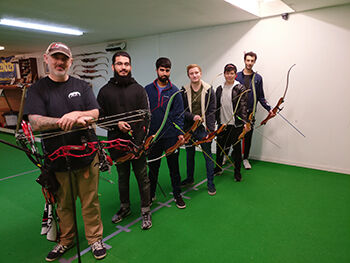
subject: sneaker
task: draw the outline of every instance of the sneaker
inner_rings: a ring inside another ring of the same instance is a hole
[[[212,187],[208,187],[208,194],[212,196],[216,194],[216,190],[214,186]]]
[[[222,174],[222,169],[218,167],[215,167],[214,172],[214,176],[218,176]]]
[[[247,170],[251,169],[251,166],[248,160],[249,159],[244,159],[243,161],[243,165],[246,170]]]
[[[97,241],[91,245],[91,250],[93,254],[93,256],[97,259],[103,259],[106,255],[106,248],[102,240],[98,240],[100,241]]]
[[[55,260],[59,258],[67,251],[71,248],[73,247],[73,243],[69,245],[64,245],[58,244],[50,251],[45,260],[50,262]]]
[[[122,207],[112,218],[112,222],[114,223],[118,223],[131,214],[131,212],[130,208],[128,208]]]
[[[141,228],[144,230],[150,229],[152,226],[151,212],[144,212],[146,213],[142,213],[142,224]]]
[[[184,201],[183,200],[182,196],[180,195],[174,198],[174,199],[177,207],[181,209],[187,208],[186,207],[186,205]]]
[[[181,182],[181,187],[185,187],[190,186],[194,184],[194,180],[192,178],[192,180],[188,178],[187,178]]]

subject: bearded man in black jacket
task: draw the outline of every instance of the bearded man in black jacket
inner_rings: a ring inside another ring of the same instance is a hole
[[[126,51],[120,51],[114,54],[112,61],[112,68],[114,75],[105,86],[100,89],[97,100],[101,108],[100,116],[109,116],[126,113],[125,117],[130,113],[129,117],[138,110],[149,112],[149,108],[147,95],[143,87],[137,83],[135,79],[131,77],[131,57]],[[150,181],[147,175],[147,168],[145,155],[143,152],[141,155],[121,163],[116,163],[118,174],[118,178],[120,205],[120,209],[112,218],[112,223],[117,223],[121,221],[131,213],[130,207],[129,188],[130,166],[132,165],[137,181],[141,198],[142,229],[149,229],[152,225],[150,207]],[[144,123],[131,118],[124,118],[124,120],[119,120],[114,127],[108,129],[108,140],[113,140],[119,138],[132,141],[136,146],[141,146],[146,135],[148,129]],[[109,151],[114,162],[127,153],[114,149],[110,149]],[[148,119],[148,115],[144,117]]]

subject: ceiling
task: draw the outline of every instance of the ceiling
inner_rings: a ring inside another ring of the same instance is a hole
[[[0,46],[5,46],[5,50],[0,51],[0,56],[7,56],[41,51],[45,50],[49,43],[53,41],[62,41],[73,47],[78,46],[131,38],[162,33],[186,30],[195,28],[253,20],[258,18],[221,0],[129,0],[125,1],[113,0],[75,0],[71,1],[63,0],[59,1],[37,0],[0,0],[0,18],[20,18],[30,20],[34,22],[42,22],[71,27],[85,31],[82,36],[69,36],[30,30],[17,29],[0,25]],[[350,0],[284,0],[284,2],[298,12],[350,3]]]

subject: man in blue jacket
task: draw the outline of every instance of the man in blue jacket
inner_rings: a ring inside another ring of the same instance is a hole
[[[257,57],[256,53],[252,52],[247,52],[249,53],[245,53],[244,58],[245,68],[240,72],[238,72],[236,80],[242,84],[248,89],[252,90],[253,86],[251,82],[252,82],[252,78],[255,73],[255,79],[256,99],[256,103],[259,101],[262,106],[274,116],[276,115],[271,111],[271,107],[266,100],[264,96],[263,84],[263,80],[261,75],[253,71],[253,67],[256,61]],[[243,143],[243,164],[245,169],[251,169],[251,166],[248,160],[251,144],[253,132],[253,124],[250,131],[250,132],[246,133]],[[254,97],[253,92],[248,92],[248,117],[252,113],[254,106]]]
[[[162,57],[156,61],[156,70],[158,77],[154,82],[146,86],[145,88],[148,95],[151,112],[152,115],[149,135],[154,135],[160,131],[152,144],[150,145],[148,159],[149,175],[151,186],[151,200],[155,201],[155,196],[161,159],[160,158],[165,151],[177,143],[183,141],[183,135],[181,131],[176,128],[174,124],[183,129],[184,120],[183,113],[183,103],[181,95],[177,87],[170,82],[171,61],[168,58]],[[186,205],[182,198],[180,185],[181,181],[178,158],[180,152],[176,151],[166,156],[173,190],[174,199],[177,207],[182,209],[186,207]],[[166,115],[166,110],[169,105],[170,111]],[[165,125],[162,127],[163,120]]]

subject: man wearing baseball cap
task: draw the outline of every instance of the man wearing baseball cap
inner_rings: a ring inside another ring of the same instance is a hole
[[[70,58],[72,58],[72,54],[71,51],[68,46],[60,42],[54,42],[50,44],[46,51],[46,54],[50,55],[50,56],[57,53],[61,53],[65,55]]]
[[[32,127],[36,131],[45,132],[60,131],[60,135],[47,138],[42,140],[43,150],[45,154],[49,155],[62,146],[69,145],[84,145],[88,142],[98,141],[94,130],[87,127],[88,121],[92,119],[97,119],[99,114],[99,107],[92,90],[85,81],[69,76],[68,72],[72,64],[72,53],[68,46],[58,41],[50,44],[44,55],[44,59],[48,66],[49,72],[48,76],[39,80],[32,86],[28,90],[24,113],[28,118]],[[96,259],[103,259],[106,255],[106,249],[102,241],[103,228],[98,197],[99,168],[98,163],[98,157],[96,153],[90,154],[91,150],[86,149],[72,156],[59,157],[49,163],[49,168],[54,174],[60,186],[55,194],[57,205],[57,214],[59,218],[59,225],[60,233],[58,239],[58,243],[46,257],[46,261],[55,261],[74,245],[75,230],[74,209],[72,198],[80,198],[86,238]],[[85,125],[87,129],[80,129]],[[67,134],[63,131],[71,131]]]
[[[236,80],[235,81],[237,70],[236,65],[229,63],[224,68],[224,72],[225,82],[216,89],[217,110],[216,114],[216,118],[218,126],[227,125],[223,132],[219,134],[217,138],[216,161],[216,166],[213,172],[217,175],[222,174],[222,164],[224,155],[228,156],[228,152],[231,146],[233,146],[232,157],[234,164],[234,180],[238,182],[242,181],[241,168],[242,161],[241,148],[241,142],[237,142],[239,136],[244,129],[247,133],[250,129],[248,124],[247,105],[248,97],[245,86]]]

